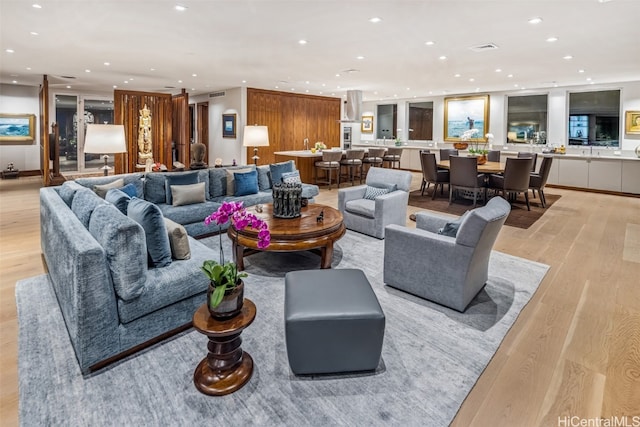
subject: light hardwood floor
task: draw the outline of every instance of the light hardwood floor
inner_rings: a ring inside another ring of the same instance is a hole
[[[559,417],[575,416],[587,419],[640,415],[640,199],[549,188],[546,192],[563,196],[528,230],[504,226],[495,249],[514,255],[548,264],[552,267],[537,292],[524,310],[466,400],[454,421],[453,426],[559,426]],[[43,273],[39,234],[39,177],[0,180],[0,426],[18,426],[17,327],[14,291],[16,280]],[[316,201],[335,206],[337,202],[337,190],[323,190]],[[419,188],[419,176],[414,174],[413,189]]]

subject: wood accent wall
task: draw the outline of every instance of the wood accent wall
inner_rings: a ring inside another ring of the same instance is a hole
[[[275,162],[274,151],[304,150],[303,140],[308,137],[310,147],[318,141],[322,141],[329,147],[340,147],[340,126],[341,98],[315,96],[247,88],[247,125],[268,125],[270,147],[259,147],[258,155],[260,159],[258,164],[267,164]],[[247,147],[247,160],[253,156],[253,148]]]
[[[168,168],[172,168],[171,142],[173,141],[172,134],[172,95],[167,94],[132,91],[114,90],[114,124],[123,124],[125,128],[125,133],[128,153],[115,155],[115,174],[135,172],[141,170],[136,167],[138,154],[138,135],[140,111],[146,104],[151,112],[152,122],[152,149],[155,162],[166,164]]]
[[[204,144],[206,147],[207,156],[206,158],[208,164],[209,142],[209,123],[208,102],[201,102],[196,105],[197,110],[196,112],[197,134],[197,140],[196,142]]]
[[[173,128],[172,133],[177,156],[176,160],[184,164],[186,169],[190,167],[190,132],[191,126],[189,110],[188,94],[184,88],[181,93],[172,97],[173,116],[173,120],[172,124]],[[171,168],[167,162],[167,166],[170,170]]]

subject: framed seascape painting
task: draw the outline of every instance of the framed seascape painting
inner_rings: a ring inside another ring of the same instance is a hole
[[[236,114],[222,114],[222,134],[223,138],[236,138]]]
[[[625,116],[625,133],[631,135],[640,135],[640,111],[626,111]]]
[[[0,113],[0,143],[4,143],[8,144],[15,143],[32,143],[35,139],[35,114],[8,114]]]
[[[372,116],[362,116],[361,128],[361,132],[364,133],[373,133],[373,123],[374,117]]]
[[[476,138],[479,141],[486,141],[485,136],[489,129],[489,95],[484,95],[480,96],[472,96],[445,98],[444,125],[444,141],[460,141],[463,133],[468,130],[477,129]]]

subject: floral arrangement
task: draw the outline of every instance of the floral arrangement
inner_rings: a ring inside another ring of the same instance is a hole
[[[327,146],[322,142],[316,142],[315,145],[315,149],[318,150],[322,150],[327,149]]]
[[[230,219],[237,230],[242,230],[249,226],[258,231],[258,248],[263,249],[269,246],[270,242],[270,232],[266,223],[245,209],[242,202],[223,202],[221,206],[204,220],[206,225],[213,223],[217,224],[221,232],[221,225],[227,223]],[[205,260],[201,269],[210,280],[215,289],[211,297],[210,306],[214,308],[218,306],[222,300],[227,289],[234,289],[240,278],[247,277],[246,273],[238,272],[235,262],[225,262],[222,244],[222,232],[219,233],[220,251],[220,262],[213,260]]]
[[[463,141],[468,141],[472,144],[468,151],[470,154],[485,155],[488,153],[487,147],[487,142],[483,142],[479,141],[477,134],[479,133],[479,129],[471,129],[464,131],[460,139]],[[488,132],[485,136],[488,141],[493,139],[493,135]]]

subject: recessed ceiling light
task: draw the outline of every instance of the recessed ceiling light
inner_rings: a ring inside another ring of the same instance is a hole
[[[507,75],[508,78],[512,78],[513,76],[513,74],[511,74]]]
[[[568,60],[572,59],[574,57],[571,55],[565,55],[563,58],[563,59]]]
[[[242,83],[247,83],[247,81],[246,80],[242,80]]]
[[[361,60],[362,60],[366,57],[362,56],[357,56],[356,59]]]
[[[530,19],[527,21],[531,24],[538,24],[542,22],[542,18],[538,17],[535,17]]]
[[[126,84],[128,84],[128,81],[126,80],[123,82]]]
[[[31,31],[30,34],[34,36],[38,36],[40,34],[34,31]]]
[[[194,73],[193,72],[192,77],[197,77],[197,75],[198,74]]]
[[[105,67],[106,66],[110,66],[110,62],[104,62]]]
[[[614,0],[598,0],[599,3],[607,3],[612,1]]]
[[[579,69],[578,71],[579,73],[583,73],[586,71],[583,69]]]
[[[443,55],[438,58],[441,60],[446,60],[447,58],[447,57]]]
[[[470,83],[471,82],[475,81],[475,79],[473,78],[469,78]]]
[[[278,89],[279,89],[279,86],[276,85],[275,88]]]
[[[585,80],[590,81],[593,79],[589,77]]]
[[[13,84],[17,84],[19,82],[17,80],[13,80],[12,82]]]
[[[26,67],[26,70],[31,70],[31,67]]]
[[[409,91],[410,89],[411,88],[407,87],[406,90]]]
[[[494,71],[498,73],[503,71],[502,70],[502,69],[499,68]]]
[[[308,81],[305,81],[305,84],[310,84],[310,81],[306,80]]]
[[[424,45],[431,46],[432,46],[436,43],[433,41],[428,41],[424,43],[426,44]]]
[[[303,39],[302,39],[297,42],[301,45],[303,45],[307,44],[307,41]]]
[[[150,71],[155,71],[155,68],[150,68]]]
[[[548,42],[555,42],[559,39],[557,37],[553,36],[548,38],[545,40]]]
[[[175,10],[182,12],[186,10],[187,8],[186,6],[180,5],[175,5]]]
[[[114,89],[118,87],[117,85],[113,85],[113,87]]]
[[[66,86],[67,89],[71,89],[71,86],[69,85]]]
[[[340,77],[340,74],[338,73],[334,76],[339,77]]]
[[[382,21],[382,19],[378,17],[374,17],[369,19],[369,22],[374,23],[378,23]]]
[[[518,84],[514,84],[514,87],[518,87],[519,85]]]
[[[33,4],[32,7],[37,9],[41,9],[42,7],[41,5],[37,4]]]
[[[453,76],[457,78],[461,76],[462,75],[458,73]]]
[[[85,69],[86,74],[87,73],[90,73],[92,71],[89,69]]]
[[[10,53],[14,53],[14,50],[9,48],[5,50],[7,51],[5,52]]]
[[[176,82],[181,83],[182,83],[182,80],[179,80]]]

